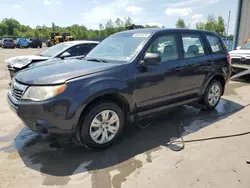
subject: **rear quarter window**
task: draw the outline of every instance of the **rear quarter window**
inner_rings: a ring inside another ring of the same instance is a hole
[[[206,37],[211,48],[212,53],[225,53],[223,46],[221,42],[218,37],[210,35],[206,35]]]

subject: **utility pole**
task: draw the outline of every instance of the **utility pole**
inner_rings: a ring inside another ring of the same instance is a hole
[[[229,27],[230,21],[231,11],[230,9],[228,19],[227,29],[226,40],[228,46],[228,40],[227,42],[228,37]]]

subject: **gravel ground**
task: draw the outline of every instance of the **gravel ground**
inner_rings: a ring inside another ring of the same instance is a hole
[[[0,49],[0,101],[1,105],[0,112],[0,188],[54,187],[74,187],[113,188],[128,187],[155,187],[159,188],[172,187],[219,187],[250,187],[250,165],[245,162],[250,159],[250,135],[190,143],[186,143],[185,149],[179,152],[172,151],[168,144],[172,140],[179,138],[178,128],[181,124],[181,130],[185,140],[196,139],[241,133],[250,131],[250,107],[246,106],[250,103],[250,84],[238,81],[228,83],[225,95],[215,111],[208,112],[189,106],[178,107],[161,116],[148,120],[152,124],[144,129],[134,126],[130,126],[125,133],[124,139],[109,149],[97,151],[90,151],[65,139],[53,140],[47,137],[41,137],[25,128],[22,122],[9,108],[6,99],[8,89],[9,77],[4,60],[9,57],[20,55],[36,54],[42,49]]]

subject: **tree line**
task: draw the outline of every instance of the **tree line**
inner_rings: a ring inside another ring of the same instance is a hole
[[[50,33],[54,31],[57,32],[62,33],[67,32],[71,33],[72,36],[77,39],[84,38],[104,38],[108,36],[117,32],[122,31],[126,29],[126,26],[129,26],[133,24],[133,20],[129,17],[125,17],[124,19],[117,18],[116,20],[109,20],[105,23],[100,23],[99,25],[99,29],[93,30],[95,29],[89,29],[83,25],[80,25],[76,24],[66,27],[61,27],[52,22],[51,27],[43,25],[41,26],[36,26],[36,28],[32,28],[29,26],[20,24],[18,21],[12,18],[7,18],[3,19],[0,23],[0,37],[33,37],[48,38],[50,37]],[[144,27],[148,28],[152,28],[159,27],[156,25],[146,25]]]
[[[126,17],[123,19],[118,18],[114,20],[109,19],[106,23],[99,23],[99,29],[89,29],[83,25],[74,24],[70,26],[66,27],[61,27],[53,23],[49,26],[41,25],[43,26],[36,26],[36,28],[32,28],[29,26],[20,24],[18,21],[12,18],[7,18],[3,19],[0,23],[0,37],[32,37],[49,38],[51,32],[55,31],[60,33],[69,32],[74,38],[79,39],[89,38],[90,39],[104,38],[110,35],[120,31],[126,30],[126,26],[132,25],[133,21],[130,17]],[[225,22],[222,16],[216,17],[212,15],[208,15],[207,20],[205,21],[200,21],[196,23],[196,28],[202,30],[208,30],[217,32],[221,36],[225,36],[226,26]],[[176,28],[189,28],[192,23],[186,24],[184,20],[179,18],[176,23]],[[143,27],[150,28],[155,28],[160,26],[154,25],[146,25]]]
[[[224,20],[222,16],[215,17],[214,15],[208,15],[207,20],[205,21],[198,21],[196,24],[196,29],[203,30],[207,30],[216,32],[219,36],[225,36],[227,35],[226,30],[226,25]],[[187,25],[184,20],[179,18],[176,23],[176,27],[179,28],[189,28],[191,24],[190,22],[188,25]],[[232,35],[229,37],[233,37]]]

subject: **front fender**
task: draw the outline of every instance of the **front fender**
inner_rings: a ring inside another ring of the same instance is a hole
[[[127,103],[129,107],[129,112],[133,112],[135,108],[135,100],[133,96],[132,90],[133,89],[128,87],[128,85],[123,82],[110,78],[108,79],[103,80],[105,79],[94,80],[94,79],[87,83],[82,85],[81,87],[74,87],[77,89],[72,90],[71,96],[74,96],[73,101],[74,99],[74,105],[71,105],[71,109],[69,109],[68,113],[68,117],[70,116],[75,118],[79,120],[83,110],[84,110],[89,103],[98,97],[102,96],[106,94],[117,94],[121,96]]]

